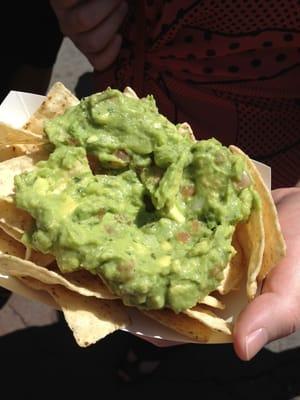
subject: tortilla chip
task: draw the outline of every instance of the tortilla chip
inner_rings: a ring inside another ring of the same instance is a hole
[[[248,294],[251,298],[255,295],[257,288],[257,280],[262,281],[269,272],[286,254],[286,245],[282,233],[276,208],[270,192],[263,180],[258,170],[255,165],[247,155],[240,149],[234,146],[230,146],[231,151],[244,157],[253,180],[255,190],[258,192],[261,202],[261,215],[259,223],[253,221],[248,233],[242,232],[243,239],[241,239],[241,243],[245,244],[246,238],[252,235],[253,239],[259,231],[259,224],[263,226],[264,234],[264,247],[261,264],[248,275]],[[259,258],[256,263],[259,264],[261,258]],[[249,255],[250,248],[248,248],[248,259]],[[259,242],[259,236],[255,240]],[[255,212],[253,217],[255,219]]]
[[[16,207],[15,204],[10,196],[14,194],[14,179],[16,175],[33,169],[35,163],[43,159],[46,159],[48,155],[48,149],[44,148],[42,150],[27,156],[22,156],[10,159],[1,163],[0,164],[0,227],[11,236],[17,240],[20,241],[24,232],[30,230],[33,222],[33,219],[30,214]]]
[[[21,248],[19,245],[19,249],[22,249],[22,254],[24,255],[25,259],[29,259],[35,263],[39,265],[44,266],[49,265],[54,259],[53,255],[47,254],[43,254],[37,251],[30,249],[26,249],[21,240],[24,232],[30,230],[33,220],[31,216],[24,211],[16,208],[15,204],[3,199],[0,199],[0,208],[1,212],[0,217],[0,227],[2,231],[3,231],[17,242],[22,243]],[[2,248],[0,244],[0,251],[4,252]],[[7,252],[11,255],[13,253]],[[3,232],[2,235],[3,238]]]
[[[26,251],[23,245],[10,236],[5,232],[1,229],[0,230],[0,257],[3,255],[10,255],[14,256],[18,259],[22,259],[25,257],[25,253]],[[0,265],[0,269],[1,271],[1,267]]]
[[[54,257],[49,254],[44,254],[39,252],[32,249],[26,248],[22,241],[22,238],[25,230],[29,230],[33,221],[29,215],[27,216],[25,212],[24,213],[25,219],[20,218],[19,222],[14,225],[13,221],[12,221],[7,218],[7,214],[1,213],[0,223],[0,227],[6,234],[10,236],[17,241],[21,243],[24,247],[25,255],[25,259],[29,259],[35,263],[39,265],[44,266],[48,265],[54,261]],[[0,198],[0,211],[2,205],[5,201]],[[17,212],[17,215],[22,215],[22,212]],[[7,203],[8,204],[15,205],[12,203]],[[16,209],[15,209],[19,211],[23,210]]]
[[[280,260],[286,255],[286,245],[283,237],[275,204],[271,194],[255,165],[248,156],[239,149],[233,146],[231,146],[232,151],[243,155],[247,161],[247,166],[253,178],[255,188],[260,197],[262,205],[262,214],[265,233],[265,247],[262,264],[258,277],[258,280],[262,281],[272,268],[277,265]]]
[[[58,310],[60,308],[57,304],[49,294],[43,290],[36,290],[36,288],[32,289],[28,284],[23,282],[21,279],[9,276],[4,276],[0,274],[0,286],[5,288],[10,291],[18,294],[33,301],[38,301],[51,307]]]
[[[84,288],[90,292],[94,297],[108,299],[117,299],[118,297],[111,292],[109,288],[105,284],[100,276],[96,276],[85,270],[81,270],[72,272],[66,274],[62,274],[57,266],[55,268],[51,268],[51,270],[62,276],[73,285],[78,286]]]
[[[42,267],[46,267],[50,265],[54,260],[54,256],[53,256],[50,254],[44,254],[42,253],[31,249],[28,257],[27,258],[25,254],[25,259],[34,263]],[[28,249],[25,250],[28,251]]]
[[[24,259],[24,250],[23,255],[14,242],[12,248],[8,248],[9,252],[8,254],[4,254],[3,245],[0,241],[0,247],[3,253],[0,253],[0,272],[6,274],[17,277],[22,276],[34,278],[48,285],[61,285],[70,290],[86,297],[93,297],[103,299],[115,299],[115,296],[109,291],[100,278],[95,278],[95,276],[91,276],[91,281],[97,280],[98,284],[94,282],[89,286],[87,279],[83,281],[73,276],[73,280],[69,274],[67,278],[60,273],[38,265],[30,261]],[[17,245],[21,246],[18,242]],[[1,231],[0,233],[0,239],[1,237]]]
[[[0,162],[16,157],[17,157],[24,154],[24,153],[21,146],[24,146],[19,144],[20,145],[0,145]]]
[[[30,118],[24,126],[24,129],[28,130],[36,134],[40,135],[44,135],[44,123],[46,120],[54,118],[54,117],[62,114],[70,107],[78,104],[79,100],[60,82],[56,82],[50,89],[45,99],[41,105],[36,111]]]
[[[44,267],[50,265],[54,261],[54,257],[49,254],[44,254],[31,249],[26,248],[25,246],[21,244],[20,240],[14,238],[15,232],[11,232],[6,226],[4,230],[0,223],[0,229],[1,227],[0,234],[1,238],[0,247],[0,251],[3,251],[4,253],[18,256],[18,254],[22,252],[22,259],[29,260],[38,265]],[[9,242],[10,244],[8,249],[5,243]],[[9,240],[8,236],[12,237]],[[2,237],[5,235],[5,238]]]
[[[149,311],[143,310],[144,314],[165,326],[187,337],[199,342],[204,343],[228,343],[232,341],[232,336],[225,333],[217,331],[208,326],[202,322],[199,321],[199,319],[193,318],[183,313],[175,314],[172,310],[168,309],[162,310],[153,310]]]
[[[49,148],[49,144],[43,143],[41,144],[22,144],[4,145],[0,145],[0,162],[13,158],[23,155],[29,155],[35,153],[45,151],[43,152],[47,152],[47,157],[50,153]]]
[[[0,229],[0,254],[9,255],[17,257],[21,259],[21,261],[26,259],[27,250],[26,250],[25,246],[18,241],[13,238],[9,233],[2,229]],[[30,255],[31,261],[43,267],[50,264],[53,260],[53,256],[44,254],[31,250]],[[0,268],[1,271],[1,265]]]
[[[119,329],[126,328],[130,322],[127,314],[124,309],[118,301],[109,301],[101,300],[90,297],[81,296],[62,287],[54,286],[56,287],[51,287],[50,293],[61,308],[67,323],[71,330],[78,345],[82,347],[86,347],[97,342],[99,340]]]
[[[232,245],[236,251],[235,255],[233,256],[223,272],[224,276],[222,281],[217,289],[218,292],[223,295],[228,293],[234,290],[238,290],[242,281],[243,277],[245,273],[245,263],[242,246],[240,245],[238,237],[237,230],[236,230],[233,236]]]
[[[22,232],[16,228],[8,225],[0,220],[0,227],[6,234],[10,236],[14,239],[19,242],[21,242],[22,234]]]
[[[14,177],[24,172],[33,170],[35,164],[39,161],[45,159],[45,152],[38,152],[30,155],[25,155],[14,158],[4,161],[0,163],[0,198],[4,198],[14,194]]]
[[[91,297],[86,297],[68,290],[62,286],[56,285],[48,285],[36,279],[25,277],[19,277],[21,281],[33,289],[48,292],[53,298],[63,313],[66,321],[71,330],[78,345],[82,347],[86,347],[97,342],[99,340],[119,329],[124,329],[129,325],[130,321],[124,307],[117,301],[112,301],[102,300]]]
[[[17,143],[20,144],[34,144],[43,143],[45,142],[45,138],[35,134],[33,132],[23,129],[18,129],[6,124],[2,122],[0,122],[0,145],[13,145]]]
[[[220,301],[220,300],[215,297],[211,295],[207,295],[206,297],[202,299],[199,303],[200,304],[214,308],[220,309],[224,309],[225,308],[225,304]]]
[[[6,226],[11,229],[15,230],[17,236],[19,237],[23,235],[25,231],[29,231],[31,228],[33,223],[33,219],[29,213],[16,207],[15,203],[12,202],[7,199],[0,199],[0,224],[2,224],[4,231]]]
[[[49,292],[50,288],[48,288],[52,285],[49,285],[37,279],[27,276],[16,276],[18,277],[14,277],[23,283],[27,286],[33,289],[41,291]]]
[[[257,293],[258,284],[257,283],[257,279],[262,266],[263,255],[265,246],[265,239],[263,222],[261,210],[257,209],[252,212],[252,213],[246,223],[242,223],[238,225],[237,229],[243,249],[245,263],[247,266],[247,294],[249,299],[253,299]]]
[[[138,99],[138,97],[136,93],[131,87],[127,86],[127,88],[126,86],[123,92],[125,96]]]
[[[247,267],[247,294],[249,299],[253,299],[257,293],[258,284],[257,281],[260,270],[261,271],[263,259],[263,255],[265,250],[265,234],[263,220],[262,209],[263,205],[262,205],[255,208],[246,222],[238,224],[236,230],[239,240],[239,242],[243,250],[245,264]],[[232,146],[229,148],[233,152],[241,155],[245,158],[246,157],[243,152]],[[253,177],[250,168],[249,170],[254,187],[256,189],[256,177]]]
[[[181,135],[185,136],[185,135],[189,137],[192,142],[195,142],[196,140],[196,139],[193,133],[191,126],[186,122],[182,123],[181,123],[178,128],[178,131]]]
[[[220,332],[229,335],[231,335],[231,328],[230,326],[224,319],[220,318],[212,312],[199,306],[197,306],[182,312],[188,316],[197,320],[213,330],[214,331]]]

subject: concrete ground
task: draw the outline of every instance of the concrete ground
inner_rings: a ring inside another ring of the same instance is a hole
[[[86,72],[92,71],[92,68],[86,57],[83,56],[67,37],[63,42],[60,50],[58,54],[57,60],[53,71],[52,78],[50,82],[50,87],[55,81],[60,81],[69,89],[74,92],[79,77]]]
[[[0,335],[7,337],[14,332],[19,331],[25,328],[32,327],[51,325],[57,321],[57,316],[56,312],[44,305],[27,300],[17,295],[12,295],[9,301],[0,312]],[[86,72],[91,71],[91,66],[84,56],[78,51],[68,39],[65,39],[59,52],[56,64],[55,65],[50,86],[56,81],[62,81],[70,90],[74,92],[79,77]],[[291,355],[291,363],[286,371],[290,375],[299,370],[299,379],[300,377],[300,364],[299,357],[294,357],[300,351],[300,331],[290,336],[276,341],[268,345],[265,350],[273,354],[277,353],[279,356],[287,354]],[[264,398],[296,399],[300,400],[300,387],[295,390],[287,391],[285,397],[277,397],[275,393],[273,397],[261,397]],[[246,393],[240,397],[232,397],[235,398],[247,398]],[[283,362],[283,370],[279,373],[284,375],[285,367]],[[275,380],[281,378],[273,376]]]

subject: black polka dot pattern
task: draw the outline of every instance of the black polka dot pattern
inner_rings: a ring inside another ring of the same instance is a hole
[[[273,44],[272,41],[266,41],[264,42],[263,42],[262,46],[265,47],[272,47]]]
[[[277,62],[281,62],[285,61],[287,57],[284,53],[281,53],[276,56],[276,60]]]
[[[205,67],[203,70],[204,73],[207,74],[212,74],[213,72],[213,68],[211,67]]]
[[[232,73],[236,73],[239,72],[240,68],[238,66],[234,65],[230,65],[228,68],[228,72]]]
[[[213,40],[212,39],[212,33],[209,31],[205,31],[203,35],[204,39],[204,40],[209,41]]]
[[[293,39],[293,35],[289,33],[287,34],[285,34],[284,37],[284,41],[289,42],[291,42]]]
[[[232,1],[228,0],[224,1],[220,0],[212,0],[202,3],[198,6],[200,11],[199,12],[198,26],[210,27],[208,31],[225,32],[231,33],[240,32],[242,28],[243,32],[252,31],[260,31],[271,28],[275,29],[294,29],[299,30],[300,15],[299,14],[299,4],[297,0],[278,0],[274,1],[256,0],[242,0]],[[212,19],[212,10],[214,10],[213,15]],[[288,36],[288,42],[291,36]]]
[[[240,47],[240,43],[238,42],[233,42],[228,45],[230,46],[228,46],[230,50],[234,50],[239,48]]]
[[[214,120],[212,127],[220,126],[222,131],[225,126],[217,115],[218,101],[214,106],[214,97],[206,101],[208,94],[220,89],[224,90],[222,97],[231,111],[226,114],[236,113],[238,124],[236,135],[237,144],[246,149],[254,156],[268,157],[277,176],[287,178],[277,165],[276,160],[283,161],[293,169],[290,159],[300,169],[300,160],[299,147],[297,159],[294,148],[287,155],[273,156],[274,145],[277,149],[283,149],[295,136],[300,129],[299,84],[295,78],[290,91],[278,86],[284,96],[291,96],[292,91],[297,93],[297,99],[272,99],[266,87],[270,88],[278,82],[283,85],[289,75],[297,77],[295,70],[300,61],[300,0],[208,0],[204,1],[182,0],[146,0],[143,4],[146,10],[146,34],[144,38],[145,57],[140,59],[134,50],[135,40],[141,38],[143,31],[134,31],[134,26],[126,27],[133,32],[132,40],[121,49],[122,54],[119,58],[122,72],[113,76],[119,78],[118,84],[123,87],[130,82],[135,82],[134,73],[139,71],[139,64],[145,71],[143,90],[155,93],[163,93],[164,103],[159,105],[178,121],[187,116],[203,132],[202,122],[207,118],[200,118],[199,111],[195,105],[195,116],[192,111],[194,102],[185,102],[191,92],[191,98],[202,101],[205,116],[210,104],[213,111],[211,115]],[[182,99],[182,109],[176,102],[176,98]],[[135,24],[142,20],[136,14]],[[220,94],[215,96],[220,100]],[[288,177],[290,183],[293,177]]]
[[[259,59],[253,59],[251,62],[251,66],[255,68],[260,67],[262,63],[263,62]]]
[[[186,43],[192,43],[193,41],[193,36],[191,35],[187,35],[184,40],[185,40]]]
[[[163,54],[161,59],[178,61],[185,60],[194,64],[193,68],[178,66],[177,71],[189,70],[189,74],[203,74],[204,79],[214,79],[218,82],[218,74],[230,80],[257,79],[267,79],[278,74],[292,62],[289,58],[289,52],[284,51],[285,46],[292,46],[296,41],[297,34],[292,31],[296,24],[296,18],[300,16],[300,10],[295,9],[295,0],[289,0],[289,7],[284,0],[276,0],[276,8],[273,1],[268,5],[262,0],[234,0],[230,1],[212,0],[205,2],[186,2],[182,3],[182,8],[178,7],[179,1],[161,2],[157,1],[147,2],[148,7],[151,2],[155,23],[155,15],[160,13],[162,31],[166,32],[163,43],[153,41],[151,51],[164,47],[170,50],[169,54]],[[164,19],[164,9],[169,10],[174,9],[173,22],[168,25],[168,17]],[[284,33],[284,26],[288,26],[289,30]],[[180,50],[178,53],[178,39],[180,43]],[[212,15],[212,9],[214,18],[206,19]],[[211,65],[207,65],[207,61],[212,61]],[[277,36],[274,37],[273,27]]]
[[[206,51],[206,55],[209,57],[212,57],[216,55],[216,51],[213,49],[209,49]]]

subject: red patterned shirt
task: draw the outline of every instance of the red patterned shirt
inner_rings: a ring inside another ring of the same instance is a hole
[[[215,137],[226,145],[234,143],[254,158],[272,166],[273,188],[294,185],[300,177],[300,1],[294,0],[197,0],[138,0],[129,2],[129,14],[123,28],[123,45],[116,63],[104,72],[96,74],[97,89],[101,90],[109,86],[122,89],[127,85],[132,86],[140,96],[151,94],[155,96],[160,112],[168,116],[174,123],[186,121],[190,123],[197,138]]]

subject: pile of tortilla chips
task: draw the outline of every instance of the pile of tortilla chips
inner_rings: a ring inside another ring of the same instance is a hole
[[[124,306],[122,302],[111,293],[101,280],[85,271],[63,274],[59,270],[53,256],[26,249],[21,240],[23,233],[30,228],[33,221],[30,215],[16,207],[12,199],[14,191],[14,177],[22,172],[34,169],[36,162],[48,158],[52,148],[43,131],[44,121],[53,118],[80,101],[60,83],[56,83],[50,90],[44,102],[21,129],[17,129],[0,122],[0,274],[14,277],[16,282],[37,291],[46,292],[50,295],[56,307],[61,310],[79,346],[87,346],[119,329],[125,329],[130,331],[131,321],[129,308]],[[233,239],[233,245],[237,252],[225,269],[224,278],[217,291],[204,298],[197,306],[178,314],[169,309],[150,311],[142,311],[145,315],[185,337],[187,342],[215,343],[230,342],[231,338],[233,321],[229,322],[225,317],[228,299],[231,293],[244,293],[250,302],[257,293],[259,284],[285,254],[285,245],[280,228],[277,213],[271,196],[254,163],[237,147],[231,146],[230,150],[245,157],[255,188],[261,199],[262,207],[255,209],[247,222],[237,226]],[[194,137],[188,124],[184,123],[180,127]],[[124,94],[131,96],[136,96],[132,89],[126,87]],[[14,290],[14,284],[9,289]]]

